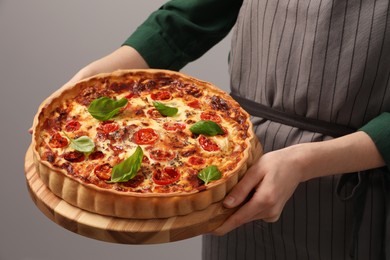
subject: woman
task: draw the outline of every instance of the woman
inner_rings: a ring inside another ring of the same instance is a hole
[[[172,0],[153,13],[128,39],[119,49],[83,68],[70,80],[69,84],[97,73],[130,68],[160,68],[178,70],[203,54],[225,36],[235,24],[230,57],[231,93],[246,108],[252,111],[255,131],[266,152],[250,169],[224,200],[225,207],[241,208],[211,235],[204,235],[203,259],[384,259],[389,246],[386,241],[386,202],[390,157],[390,94],[387,89],[390,72],[390,47],[388,33],[389,1],[378,1],[245,0]]]

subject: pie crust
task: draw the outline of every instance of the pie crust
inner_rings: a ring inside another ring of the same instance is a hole
[[[174,75],[195,82],[200,85],[213,89],[227,100],[238,105],[231,97],[208,82],[202,81],[181,73],[165,70],[147,69],[149,70],[122,70],[111,73],[100,74],[82,81],[74,85],[56,91],[41,104],[34,119],[32,144],[34,164],[42,181],[53,193],[67,202],[79,208],[99,214],[116,217],[141,219],[162,218],[188,214],[194,211],[202,210],[214,203],[222,200],[248,169],[262,154],[262,147],[254,133],[249,114],[241,109],[249,126],[248,135],[245,141],[247,145],[242,159],[232,171],[224,173],[221,179],[211,182],[203,189],[190,192],[170,193],[146,193],[124,192],[102,188],[90,183],[86,183],[70,175],[63,169],[53,167],[51,163],[42,159],[38,151],[40,139],[40,132],[48,113],[64,99],[72,98],[79,93],[82,82],[87,82],[93,79],[117,76],[130,73],[143,73],[151,75],[155,73],[163,73],[167,75]]]

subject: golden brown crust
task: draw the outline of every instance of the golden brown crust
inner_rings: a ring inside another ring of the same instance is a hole
[[[246,171],[249,166],[262,154],[262,150],[257,138],[253,133],[252,126],[249,120],[249,115],[245,112],[247,123],[249,124],[248,137],[245,141],[247,145],[242,159],[233,170],[221,179],[210,183],[201,191],[193,190],[193,192],[171,193],[155,194],[157,193],[125,193],[110,189],[105,189],[85,182],[68,174],[65,170],[54,167],[47,161],[42,159],[39,153],[39,139],[44,122],[51,110],[55,107],[64,99],[73,97],[79,93],[81,88],[87,87],[89,82],[114,76],[119,76],[130,73],[149,75],[159,73],[174,77],[186,78],[212,89],[217,93],[225,97],[226,93],[218,89],[209,83],[198,80],[183,74],[164,70],[128,70],[126,71],[119,71],[109,74],[100,74],[91,78],[86,79],[75,85],[62,90],[55,93],[42,103],[34,120],[33,129],[33,158],[39,175],[42,180],[54,194],[60,197],[67,202],[80,208],[100,214],[118,217],[147,219],[152,218],[164,218],[179,215],[184,215],[196,210],[201,210],[213,203],[222,200],[227,193],[238,181]],[[235,101],[231,101],[235,106],[240,107]]]

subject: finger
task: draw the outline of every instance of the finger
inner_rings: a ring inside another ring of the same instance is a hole
[[[219,227],[212,232],[212,234],[217,235],[223,235],[242,225],[251,221],[258,220],[262,220],[266,222],[275,222],[279,220],[282,210],[283,204],[278,203],[277,197],[274,194],[271,189],[264,188],[264,185],[260,185],[252,198],[237,211],[231,216]]]
[[[263,179],[263,175],[258,171],[256,167],[251,167],[246,173],[242,179],[236,184],[226,197],[223,202],[224,206],[228,208],[233,208],[239,205],[243,202],[245,201],[245,200],[259,182]]]
[[[211,233],[214,235],[223,235],[233,230],[238,227],[255,219],[256,219],[257,216],[261,216],[261,212],[255,212],[254,210],[258,209],[258,207],[253,200],[251,200],[245,204],[225,221],[225,222]]]

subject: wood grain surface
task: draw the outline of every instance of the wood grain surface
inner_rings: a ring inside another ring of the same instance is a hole
[[[57,224],[75,233],[91,238],[108,242],[127,244],[149,244],[164,243],[182,240],[210,232],[223,223],[223,221],[235,211],[235,209],[226,209],[219,203],[214,203],[206,209],[201,211],[197,211],[187,215],[174,217],[163,219],[152,219],[148,220],[116,218],[92,213],[73,206],[64,201],[52,193],[43,183],[40,179],[33,162],[31,146],[29,147],[25,157],[25,174],[28,188],[32,199],[40,211]]]

